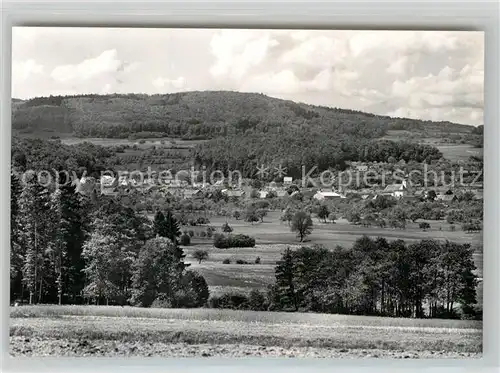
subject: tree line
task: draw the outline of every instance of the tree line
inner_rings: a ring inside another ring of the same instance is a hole
[[[95,201],[75,191],[75,186],[68,184],[58,188],[47,188],[38,183],[33,174],[22,184],[15,172],[11,172],[11,212],[10,293],[11,299],[24,301],[31,304],[42,303],[74,304],[84,303],[107,304],[130,304],[142,306],[198,307],[206,303],[209,293],[205,279],[197,273],[187,269],[188,265],[184,263],[184,253],[177,239],[181,236],[179,224],[171,212],[164,215],[160,212],[154,222],[110,198],[102,197]]]
[[[287,248],[275,269],[276,283],[269,289],[269,309],[277,310],[388,316],[395,317],[415,317],[472,318],[478,316],[475,307],[477,278],[474,272],[473,251],[469,244],[459,244],[447,241],[423,240],[416,243],[405,243],[402,239],[389,242],[383,238],[373,239],[365,236],[358,239],[351,248],[338,247],[332,251],[319,247],[303,247],[294,251]],[[454,307],[459,305],[459,311]]]

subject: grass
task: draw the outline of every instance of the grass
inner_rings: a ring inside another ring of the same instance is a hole
[[[127,307],[97,306],[49,306],[25,306],[11,309],[10,335],[51,339],[71,339],[110,340],[126,342],[133,341],[153,343],[222,344],[244,344],[266,346],[339,348],[352,349],[368,349],[470,352],[478,353],[482,351],[481,333],[482,323],[477,321],[445,320],[427,320],[338,315],[291,313],[271,313],[267,312],[201,309],[184,310],[178,309],[147,309]]]
[[[482,233],[467,234],[459,228],[453,232],[449,230],[449,224],[444,221],[428,221],[432,228],[424,232],[418,227],[418,223],[408,223],[405,230],[387,228],[355,226],[348,223],[344,220],[340,220],[335,224],[320,222],[314,218],[314,230],[304,243],[299,243],[287,223],[279,222],[279,211],[270,211],[262,223],[251,224],[242,220],[228,219],[234,234],[245,234],[255,238],[257,245],[253,248],[241,248],[217,249],[213,246],[212,239],[206,238],[193,237],[191,245],[184,248],[187,255],[186,262],[191,261],[191,268],[200,272],[205,278],[210,287],[234,289],[263,289],[274,281],[274,268],[282,253],[287,246],[294,248],[303,245],[320,244],[332,249],[337,245],[351,247],[355,240],[365,234],[372,237],[384,237],[389,240],[402,239],[409,242],[432,238],[440,240],[448,240],[460,243],[469,243],[477,250],[474,257],[478,275],[482,277],[483,258],[482,253]],[[193,251],[199,249],[206,250],[209,254],[209,258],[200,264],[190,258]],[[219,229],[226,220],[222,217],[210,217],[210,225]],[[482,305],[482,282],[478,288],[478,302]],[[252,264],[243,266],[235,263],[237,259],[246,260]],[[202,227],[182,227],[186,230],[206,230]],[[261,264],[253,264],[258,255],[261,259]],[[223,264],[222,261],[227,258],[231,259],[231,264]]]

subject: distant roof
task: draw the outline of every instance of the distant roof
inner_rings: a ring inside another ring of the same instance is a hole
[[[338,197],[342,196],[340,194],[333,191],[320,191],[315,194],[317,194],[321,195],[325,197]]]
[[[455,197],[454,195],[440,194],[441,195],[437,195],[437,199],[444,201],[452,201]]]
[[[240,190],[226,190],[225,192],[227,195],[228,196],[240,197],[245,194],[245,192]]]
[[[401,184],[393,184],[391,185],[387,185],[385,189],[384,188],[384,192],[390,192],[401,191],[405,189],[403,185]]]

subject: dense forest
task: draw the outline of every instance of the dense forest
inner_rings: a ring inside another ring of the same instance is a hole
[[[442,157],[441,153],[438,149],[428,145],[421,145],[412,143],[370,139],[367,135],[363,136],[355,136],[347,134],[335,134],[325,131],[321,132],[309,131],[304,129],[286,133],[247,133],[243,136],[230,136],[209,141],[197,146],[194,153],[195,164],[199,167],[204,166],[209,170],[241,170],[243,177],[253,177],[259,166],[264,165],[268,167],[281,165],[287,169],[287,174],[295,178],[302,177],[304,166],[307,174],[314,166],[316,171],[333,170],[344,170],[348,161],[381,162],[389,162],[391,159],[429,163]]]
[[[12,123],[14,129],[26,132],[35,131],[51,131],[71,133],[83,137],[100,137],[125,138],[137,132],[161,133],[165,136],[192,139],[201,138],[208,139],[218,137],[222,135],[243,133],[250,128],[259,133],[274,131],[282,132],[302,130],[321,132],[325,130],[335,133],[347,133],[359,137],[365,136],[371,138],[383,136],[387,130],[400,129],[419,132],[460,133],[470,133],[473,127],[446,122],[437,123],[433,122],[401,118],[393,118],[344,109],[315,106],[269,97],[262,94],[221,91],[206,91],[202,92],[188,92],[160,95],[140,95],[136,94],[120,95],[86,95],[39,97],[24,101],[13,101],[12,106]]]

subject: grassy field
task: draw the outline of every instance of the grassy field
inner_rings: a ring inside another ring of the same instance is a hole
[[[411,357],[478,357],[482,350],[482,323],[477,321],[443,320],[417,320],[413,319],[336,315],[200,309],[187,310],[171,309],[145,309],[129,307],[95,306],[25,306],[11,309],[10,332],[12,355],[55,355],[86,356],[90,355],[189,356],[259,356],[332,357]]]
[[[448,144],[444,145],[437,145],[436,147],[442,152],[444,157],[452,161],[459,161],[461,160],[466,161],[471,156],[476,156],[480,157],[483,156],[483,149],[479,148],[476,148],[471,145],[465,144]]]
[[[389,130],[386,135],[382,139],[394,141],[402,141],[411,139],[413,141],[434,146],[442,152],[444,157],[452,161],[468,160],[470,156],[483,156],[483,149],[477,148],[469,144],[449,143],[444,142],[443,139],[447,137],[447,135],[442,133],[420,133],[402,130]]]
[[[274,281],[274,267],[281,254],[287,246],[296,247],[300,245],[287,223],[279,222],[279,211],[271,211],[264,219],[263,223],[248,223],[241,220],[230,219],[226,220],[234,230],[233,233],[240,233],[250,235],[256,239],[257,245],[253,248],[242,248],[218,249],[213,246],[212,239],[193,237],[191,246],[185,247],[186,261],[191,263],[191,267],[203,274],[210,286],[219,291],[225,288],[227,290],[249,291],[254,288],[264,288]],[[475,260],[478,276],[482,278],[482,233],[465,233],[458,226],[456,231],[451,231],[448,223],[441,221],[429,221],[431,228],[425,232],[418,228],[418,223],[408,223],[407,228],[403,230],[388,228],[354,226],[341,219],[335,224],[320,222],[314,218],[314,231],[302,245],[320,244],[331,249],[338,245],[349,247],[360,237],[365,234],[372,237],[384,237],[389,240],[402,239],[409,242],[432,238],[442,240],[448,240],[461,243],[469,243],[476,249]],[[209,258],[200,264],[191,258],[191,254],[198,249],[208,250]],[[225,222],[226,218],[211,217],[211,225],[218,228]],[[240,264],[234,263],[238,258],[250,263],[254,263],[257,256],[261,260],[260,264]],[[206,227],[183,227],[183,230],[202,230]],[[482,286],[478,286],[478,298],[482,302]],[[230,259],[232,264],[222,264],[223,259]]]

